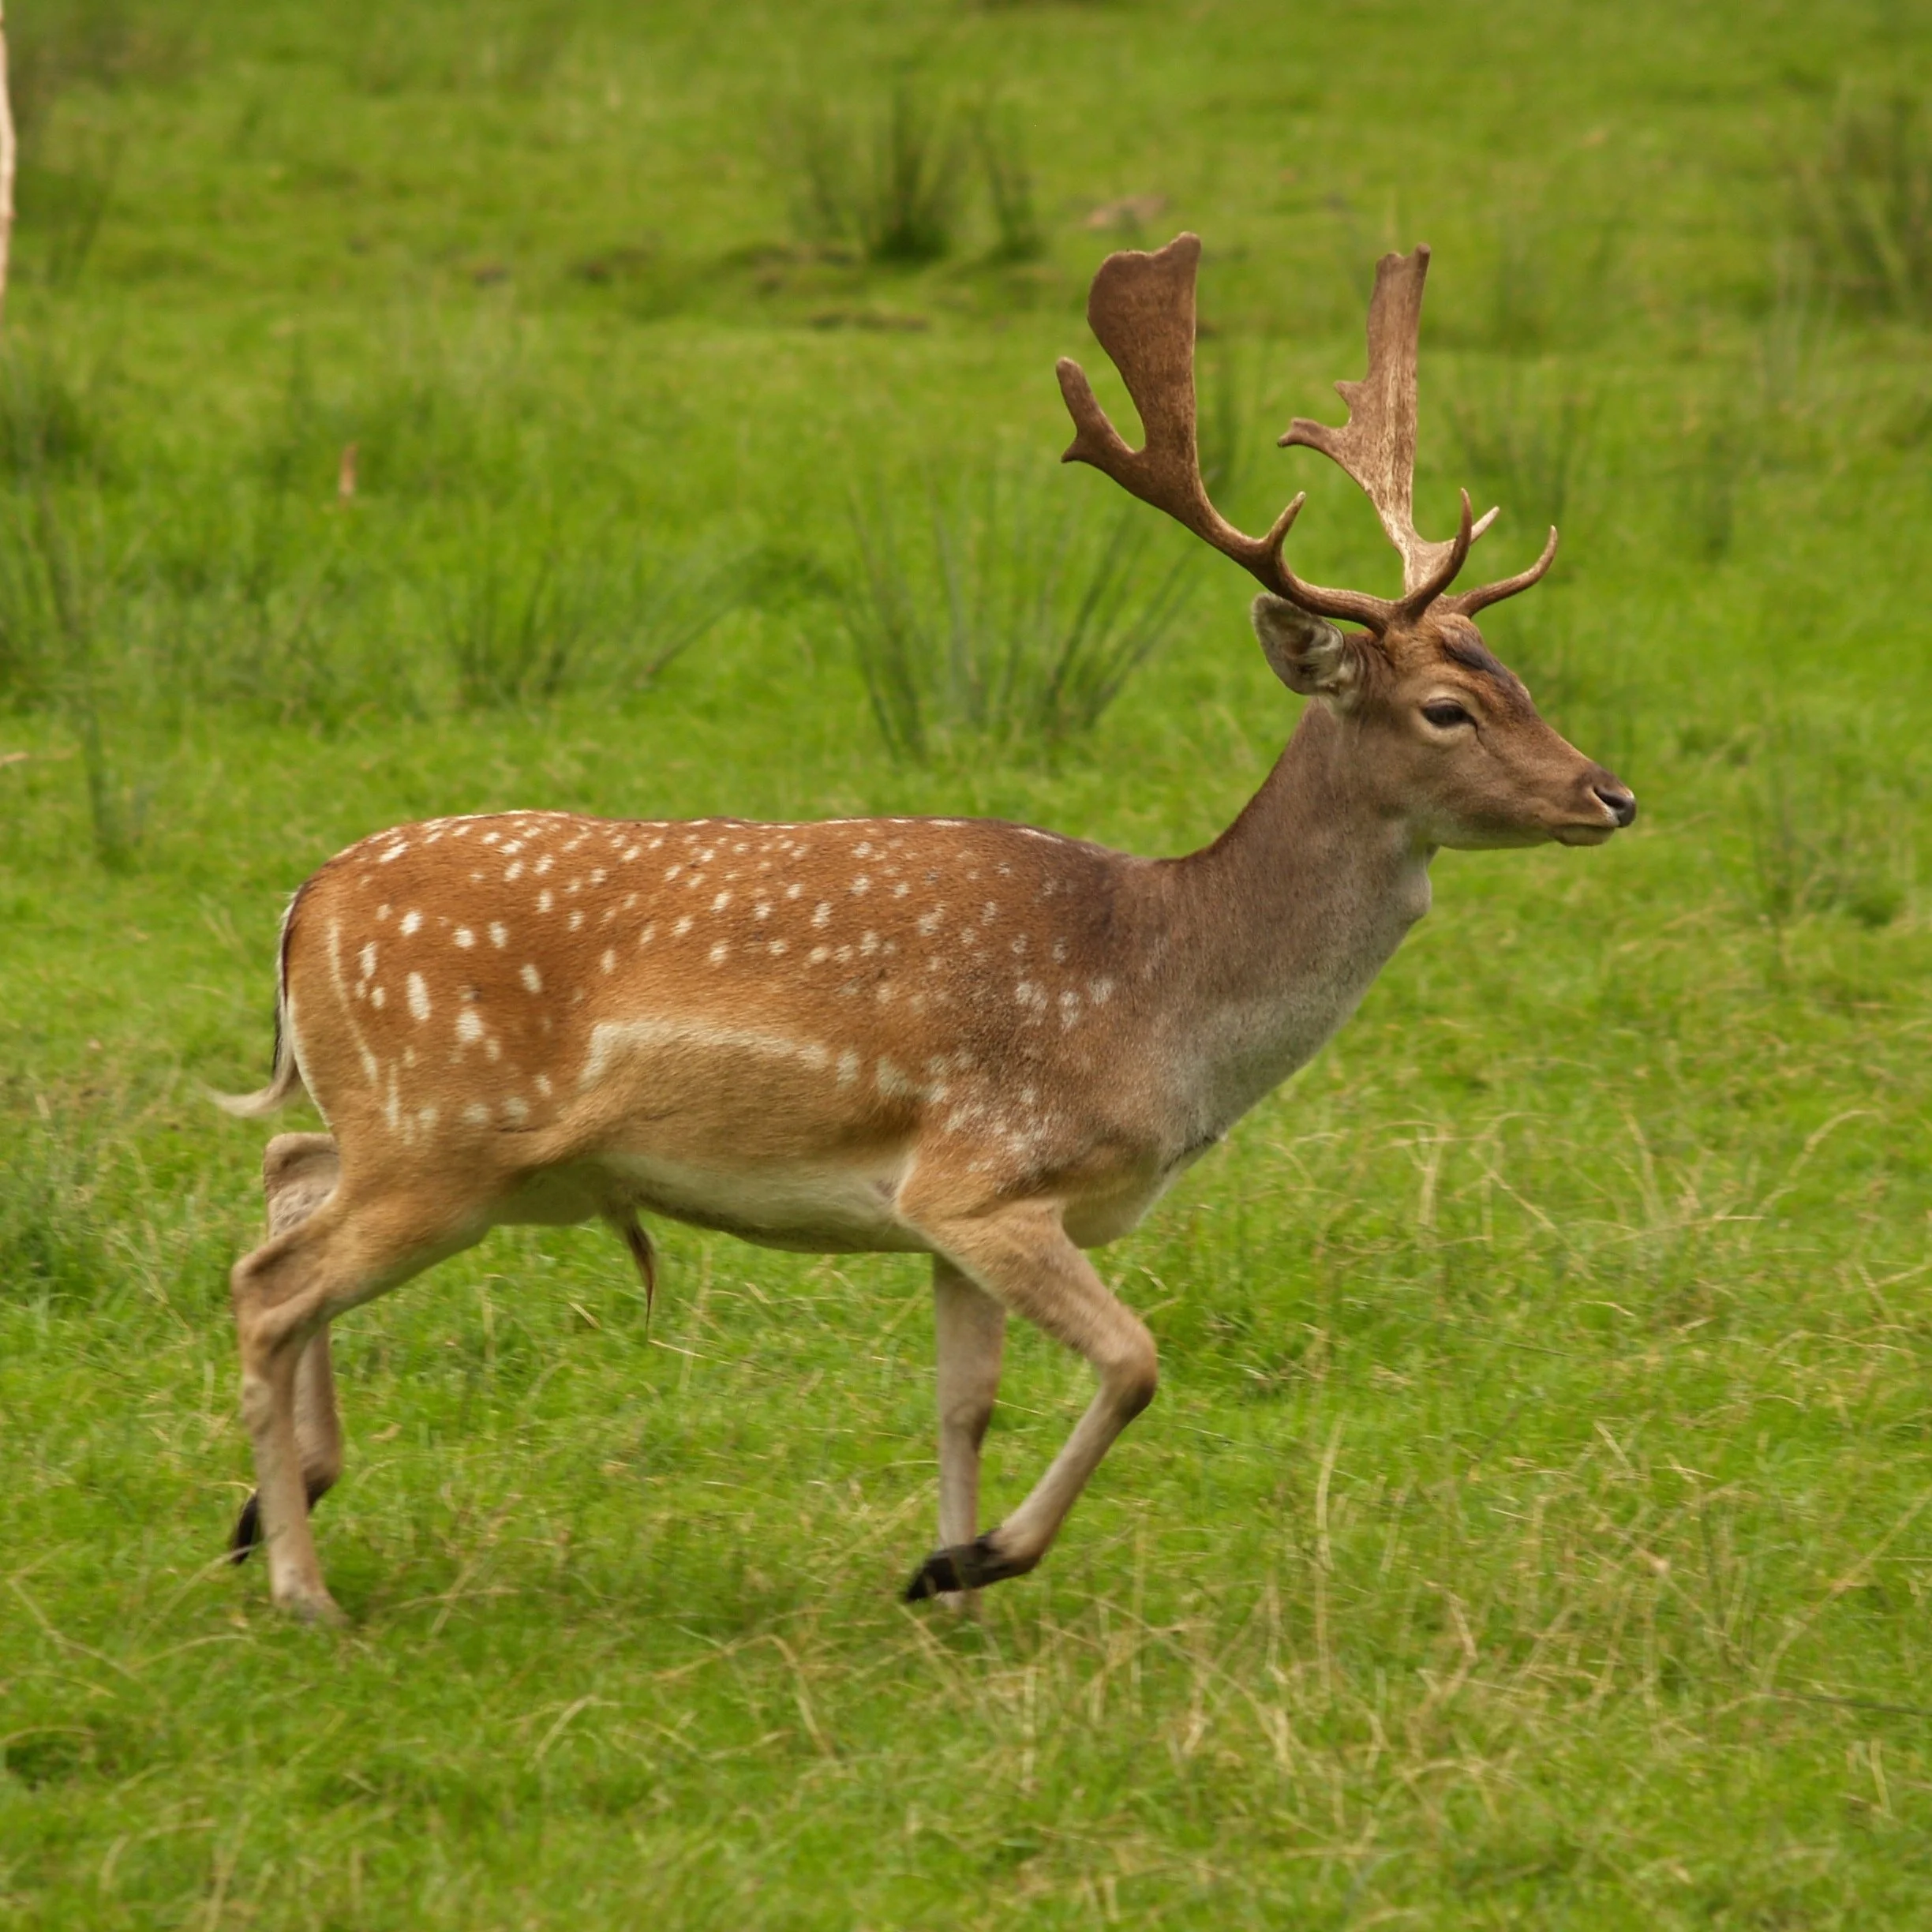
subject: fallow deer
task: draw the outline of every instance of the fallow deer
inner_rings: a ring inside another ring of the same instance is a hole
[[[1337,385],[1350,410],[1340,429],[1297,419],[1281,441],[1320,450],[1367,492],[1402,562],[1402,592],[1391,599],[1301,582],[1282,557],[1299,496],[1260,539],[1236,531],[1210,504],[1198,469],[1193,366],[1197,238],[1185,234],[1159,253],[1112,255],[1094,280],[1088,316],[1141,415],[1146,447],[1123,442],[1072,361],[1058,372],[1078,433],[1068,451],[1181,523],[1260,580],[1252,620],[1270,666],[1307,704],[1281,758],[1234,825],[1203,851],[1156,861],[1004,822],[884,818],[794,824],[608,821],[541,811],[429,820],[370,837],[327,863],[294,897],[282,927],[272,1081],[231,1110],[263,1116],[306,1089],[331,1133],[278,1137],[265,1158],[271,1235],[233,1270],[243,1397],[258,1486],[236,1530],[237,1557],[265,1540],[274,1601],[305,1616],[333,1617],[308,1520],[341,1460],[328,1356],[329,1323],[501,1224],[607,1220],[624,1236],[651,1283],[645,1211],[781,1249],[930,1254],[937,1334],[940,1545],[912,1577],[907,1598],[967,1592],[1034,1567],[1110,1444],[1155,1394],[1156,1350],[1146,1326],[1102,1282],[1085,1252],[1126,1233],[1181,1173],[1335,1032],[1430,900],[1429,863],[1438,848],[1600,844],[1634,818],[1632,793],[1557,735],[1480,636],[1476,614],[1541,578],[1557,539],[1520,575],[1455,594],[1449,588],[1493,513],[1432,543],[1412,519],[1417,332],[1428,250],[1382,260],[1369,313],[1367,379]],[[1049,1469],[997,1529],[978,1533],[979,1462],[1009,1312],[1025,1316],[1092,1365],[1099,1389]]]

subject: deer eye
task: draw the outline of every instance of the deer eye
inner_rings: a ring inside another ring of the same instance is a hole
[[[1425,704],[1421,708],[1423,715],[1431,724],[1440,729],[1448,729],[1461,724],[1473,724],[1475,721],[1464,706],[1453,701],[1439,700]]]

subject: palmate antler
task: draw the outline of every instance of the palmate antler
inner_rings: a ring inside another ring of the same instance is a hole
[[[1335,429],[1297,417],[1279,443],[1314,447],[1338,463],[1370,497],[1388,537],[1403,559],[1404,593],[1396,600],[1308,584],[1297,578],[1282,559],[1282,545],[1305,498],[1298,493],[1262,538],[1247,536],[1227,522],[1210,502],[1199,470],[1193,367],[1198,236],[1185,233],[1156,253],[1123,251],[1107,257],[1094,278],[1087,312],[1091,328],[1121,373],[1147,431],[1144,448],[1132,450],[1111,425],[1079,364],[1062,358],[1056,372],[1077,433],[1062,459],[1088,462],[1241,565],[1268,590],[1318,615],[1359,622],[1378,635],[1416,619],[1436,602],[1465,616],[1530,586],[1548,571],[1558,544],[1554,527],[1537,563],[1516,576],[1451,597],[1444,594],[1496,510],[1474,521],[1465,491],[1458,534],[1448,542],[1430,542],[1415,530],[1412,507],[1417,414],[1417,346],[1428,249],[1380,260],[1368,316],[1368,371],[1363,380],[1335,384],[1350,410],[1347,424]]]

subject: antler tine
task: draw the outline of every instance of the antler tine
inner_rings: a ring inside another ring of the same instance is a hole
[[[1457,536],[1447,545],[1431,546],[1443,552],[1440,561],[1428,576],[1402,599],[1401,609],[1410,619],[1421,615],[1447,588],[1458,573],[1477,536],[1468,492],[1460,491],[1460,515]],[[1496,514],[1493,510],[1485,518],[1485,525]]]
[[[1185,232],[1158,252],[1120,251],[1107,256],[1094,278],[1087,310],[1088,325],[1121,375],[1146,431],[1146,444],[1136,451],[1121,437],[1096,399],[1081,366],[1072,358],[1061,358],[1056,373],[1077,433],[1061,459],[1088,462],[1238,563],[1271,590],[1282,591],[1278,552],[1299,502],[1288,509],[1265,538],[1247,537],[1222,519],[1208,497],[1199,467],[1193,374],[1196,274],[1201,247],[1198,236]]]
[[[1515,595],[1534,585],[1547,573],[1558,550],[1559,537],[1557,529],[1552,526],[1540,557],[1528,568],[1514,576],[1443,599],[1443,608],[1464,616],[1470,616],[1489,605]]]
[[[1270,586],[1301,608],[1318,616],[1362,623],[1378,636],[1386,631],[1399,609],[1396,603],[1365,593],[1312,584],[1297,578],[1281,553],[1281,545],[1306,498],[1304,493],[1297,495],[1268,535],[1275,580]]]
[[[1380,260],[1368,320],[1368,370],[1361,381],[1338,381],[1335,387],[1348,406],[1348,421],[1339,428],[1296,417],[1280,445],[1312,447],[1335,462],[1368,495],[1391,541],[1403,559],[1404,607],[1416,606],[1423,586],[1435,582],[1436,594],[1451,578],[1440,575],[1451,553],[1480,537],[1497,514],[1493,508],[1451,542],[1431,542],[1416,532],[1413,512],[1413,485],[1417,419],[1417,349],[1421,303],[1431,250],[1424,244],[1406,256],[1391,253]]]

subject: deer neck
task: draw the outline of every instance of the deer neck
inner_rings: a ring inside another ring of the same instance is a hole
[[[1216,1136],[1287,1075],[1307,1061],[1350,1014],[1410,927],[1428,908],[1430,848],[1418,840],[1411,822],[1366,784],[1358,735],[1321,704],[1311,702],[1266,781],[1230,829],[1210,847],[1173,863],[1177,960],[1185,977],[1175,1004],[1186,1011],[1196,1065],[1193,1086],[1200,1130]]]

